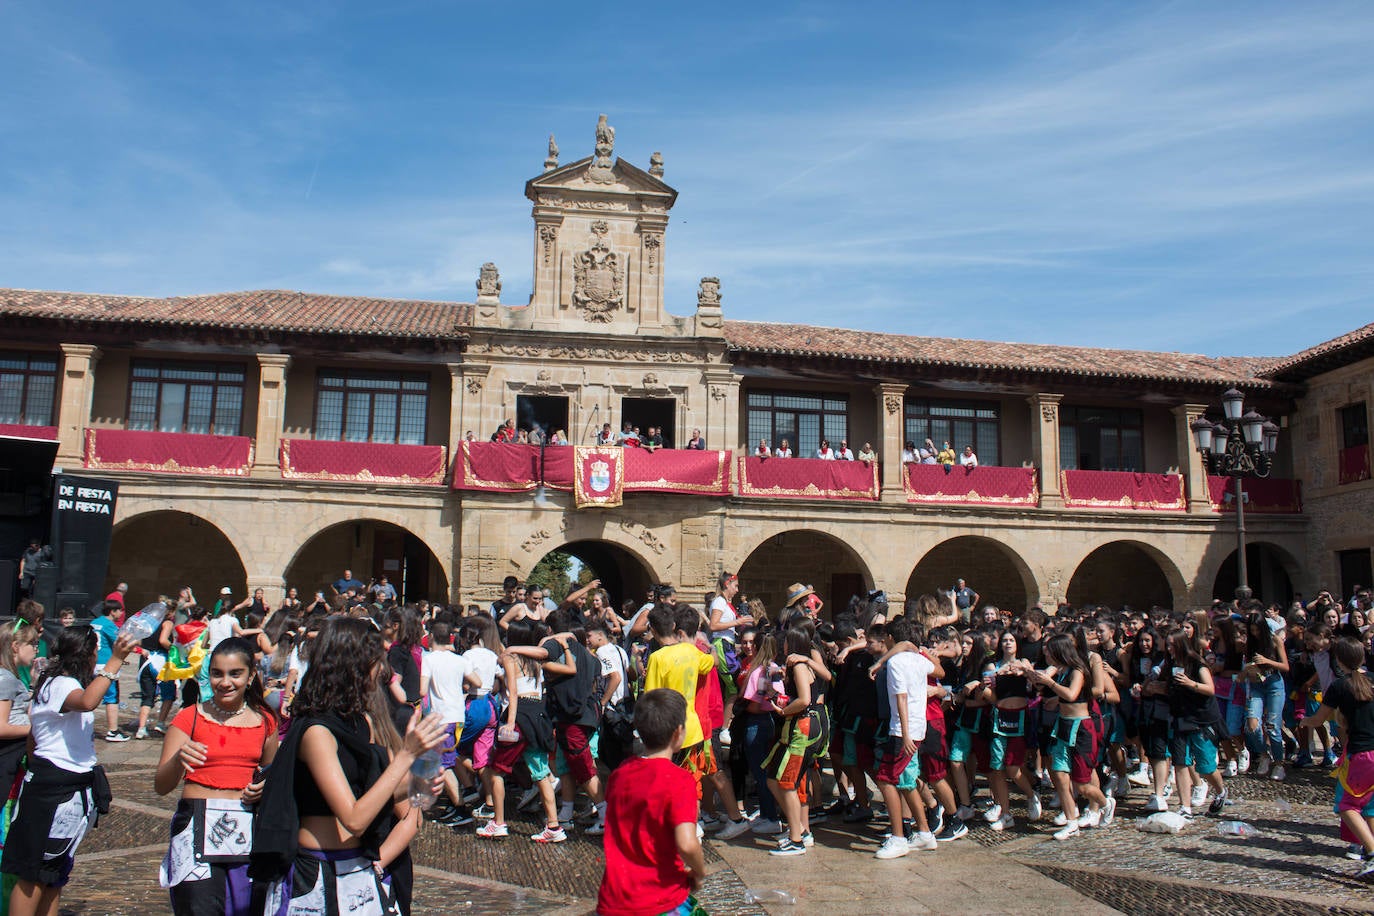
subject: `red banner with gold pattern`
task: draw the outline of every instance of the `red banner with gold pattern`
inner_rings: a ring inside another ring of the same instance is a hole
[[[625,492],[654,492],[725,497],[731,494],[730,452],[680,449],[661,449],[625,448]]]
[[[286,439],[281,442],[280,463],[283,478],[399,485],[441,485],[444,479],[446,452],[445,446],[391,444],[294,439]]]
[[[218,476],[248,476],[254,458],[252,440],[247,437],[88,428],[86,432],[85,467],[93,469],[144,471],[171,474],[188,474]]]
[[[578,508],[593,507],[615,507],[622,505],[625,480],[624,474],[626,449],[614,447],[575,446],[574,451],[574,487],[575,503]]]
[[[1071,507],[1109,509],[1171,511],[1186,511],[1187,505],[1182,475],[1170,474],[1101,471],[1063,470],[1060,475],[1064,505]]]
[[[910,462],[905,465],[904,483],[907,502],[914,503],[968,504],[1012,506],[1035,506],[1038,501],[1036,468],[1017,467],[981,466],[970,468],[955,465],[946,473],[942,465]]]
[[[874,501],[880,497],[878,462],[845,461],[799,458],[763,458],[741,455],[738,460],[740,495],[750,497]]]
[[[489,442],[463,442],[460,457],[461,464],[455,468],[452,488],[493,492],[517,492],[534,490],[540,483],[540,446],[526,444]],[[564,491],[572,489],[573,446],[549,446],[544,449],[544,482],[547,487]]]
[[[1246,500],[1245,513],[1282,514],[1302,513],[1301,485],[1299,480],[1284,478],[1250,478],[1242,480],[1242,491]],[[1209,475],[1207,479],[1211,505],[1214,512],[1235,512],[1233,489],[1230,477]]]
[[[40,426],[5,424],[0,424],[0,436],[25,438],[54,441],[58,438],[58,431],[56,426]]]

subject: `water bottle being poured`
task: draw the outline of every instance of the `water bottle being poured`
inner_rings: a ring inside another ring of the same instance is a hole
[[[166,605],[160,602],[156,602],[143,608],[136,614],[127,619],[119,632],[121,636],[127,636],[136,642],[140,642],[157,632],[166,615]]]
[[[432,790],[433,781],[442,773],[441,759],[438,750],[430,750],[416,758],[411,767],[409,801],[412,807],[421,810],[429,810],[435,804],[435,795]]]

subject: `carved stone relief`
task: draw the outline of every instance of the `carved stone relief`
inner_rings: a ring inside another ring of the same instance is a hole
[[[574,260],[574,278],[573,303],[582,311],[584,319],[594,322],[610,322],[613,313],[624,304],[624,267],[618,254],[610,249],[605,240],[608,227],[604,221],[598,220],[591,227],[595,239],[590,248],[577,255]]]
[[[490,304],[498,302],[502,286],[498,270],[495,264],[488,261],[481,266],[478,279],[476,285],[479,304]]]
[[[903,398],[899,395],[894,394],[890,394],[885,397],[885,404],[886,410],[889,415],[895,415],[902,407]]]
[[[645,252],[645,259],[646,269],[651,272],[655,271],[657,263],[659,251],[662,243],[662,235],[658,233],[649,233],[644,236],[643,245]]]
[[[1055,421],[1057,414],[1057,405],[1050,403],[1041,404],[1041,412],[1042,420],[1046,422],[1051,422]]]
[[[538,234],[542,247],[543,265],[547,268],[552,262],[553,249],[557,239],[558,227],[550,224],[539,225]]]
[[[719,307],[721,303],[720,288],[720,279],[713,277],[703,277],[700,281],[698,293],[698,307]]]
[[[615,182],[613,153],[615,130],[607,124],[607,115],[601,114],[598,119],[595,135],[594,157],[587,173],[588,180],[601,184],[610,184]]]
[[[466,382],[466,389],[469,394],[476,395],[481,392],[483,386],[482,379],[475,377],[469,377]]]

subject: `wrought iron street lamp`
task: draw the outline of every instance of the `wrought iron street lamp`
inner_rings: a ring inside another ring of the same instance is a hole
[[[1253,594],[1248,582],[1244,509],[1242,482],[1247,477],[1266,478],[1271,472],[1279,431],[1278,425],[1253,410],[1244,411],[1244,394],[1232,387],[1222,395],[1223,421],[1214,424],[1204,416],[1197,418],[1190,426],[1197,448],[1209,473],[1231,477],[1236,517],[1238,574],[1237,601],[1249,600]]]

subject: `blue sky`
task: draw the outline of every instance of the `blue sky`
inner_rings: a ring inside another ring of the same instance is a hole
[[[0,286],[159,295],[265,288],[471,301],[480,263],[499,264],[507,303],[528,297],[534,235],[522,183],[540,172],[548,133],[556,133],[565,163],[590,153],[598,112],[617,128],[616,154],[644,168],[657,149],[680,196],[666,240],[668,309],[690,313],[699,276],[719,275],[727,317],[790,321],[919,334],[1233,354],[1286,354],[1374,320],[1374,6],[1367,4],[868,4],[568,4],[536,13],[533,5],[480,3],[9,3],[0,6],[7,47],[0,74]]]

